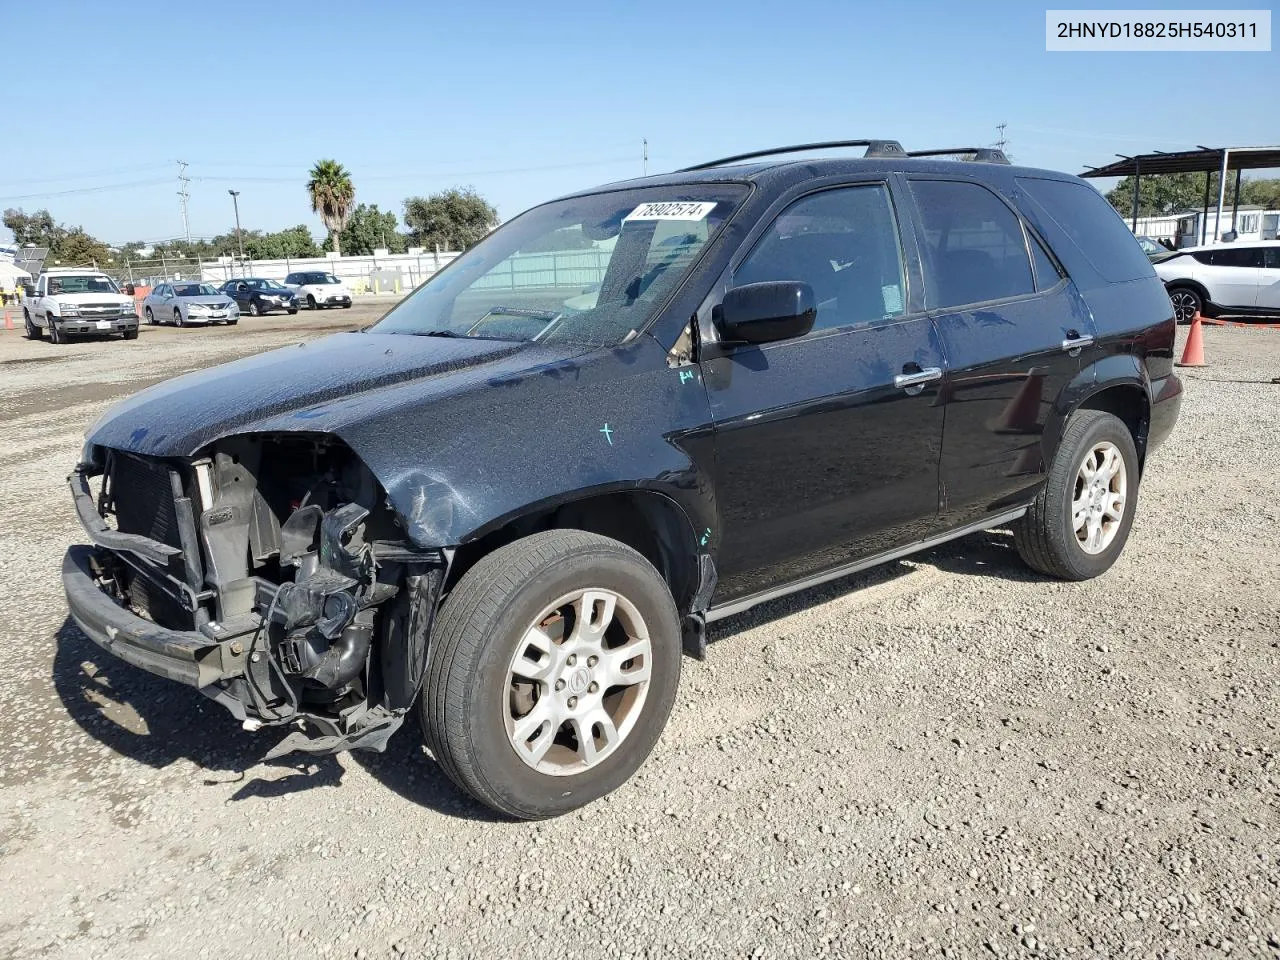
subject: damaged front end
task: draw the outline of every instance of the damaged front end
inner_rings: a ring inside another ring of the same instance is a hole
[[[73,546],[64,561],[63,578],[71,615],[90,638],[116,656],[153,673],[194,686],[232,711],[248,728],[302,722],[271,754],[383,748],[418,694],[425,662],[427,638],[449,560],[445,551],[420,550],[407,539],[376,478],[342,442],[327,436],[284,434],[225,438],[193,458],[157,459],[106,448],[91,448],[70,479],[79,517],[94,546]]]

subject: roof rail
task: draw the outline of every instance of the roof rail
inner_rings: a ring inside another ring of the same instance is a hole
[[[959,148],[922,150],[908,152],[907,156],[914,157],[957,156],[971,155],[968,159],[974,162],[981,162],[1001,164],[1009,164],[1010,162],[1002,150],[994,148],[976,147],[963,147]]]
[[[760,150],[732,156],[683,168],[680,172],[690,172],[708,169],[745,160],[782,154],[822,149],[853,147],[867,147],[864,157],[903,157],[908,155],[896,140],[847,140],[821,142]]]

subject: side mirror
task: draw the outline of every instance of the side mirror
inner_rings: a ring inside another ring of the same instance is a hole
[[[812,328],[817,315],[816,297],[810,284],[798,281],[769,281],[744,285],[727,291],[721,304],[713,309],[713,318],[724,341],[762,344],[805,336]]]

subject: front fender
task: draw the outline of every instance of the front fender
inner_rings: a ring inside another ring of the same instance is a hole
[[[447,400],[398,409],[394,424],[370,420],[341,430],[341,437],[378,478],[409,539],[422,549],[453,546],[475,540],[520,516],[600,494],[645,490],[663,494],[679,505],[699,534],[711,539],[717,524],[712,481],[713,433],[709,402],[698,366],[671,369],[659,344],[642,336],[633,344],[597,352],[585,359],[553,363],[497,377]]]

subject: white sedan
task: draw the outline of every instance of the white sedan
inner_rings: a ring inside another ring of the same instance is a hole
[[[192,323],[236,325],[239,318],[239,311],[235,301],[219,291],[212,284],[195,282],[162,283],[151,291],[143,301],[143,315],[147,323],[154,325],[172,323],[181,327]]]

